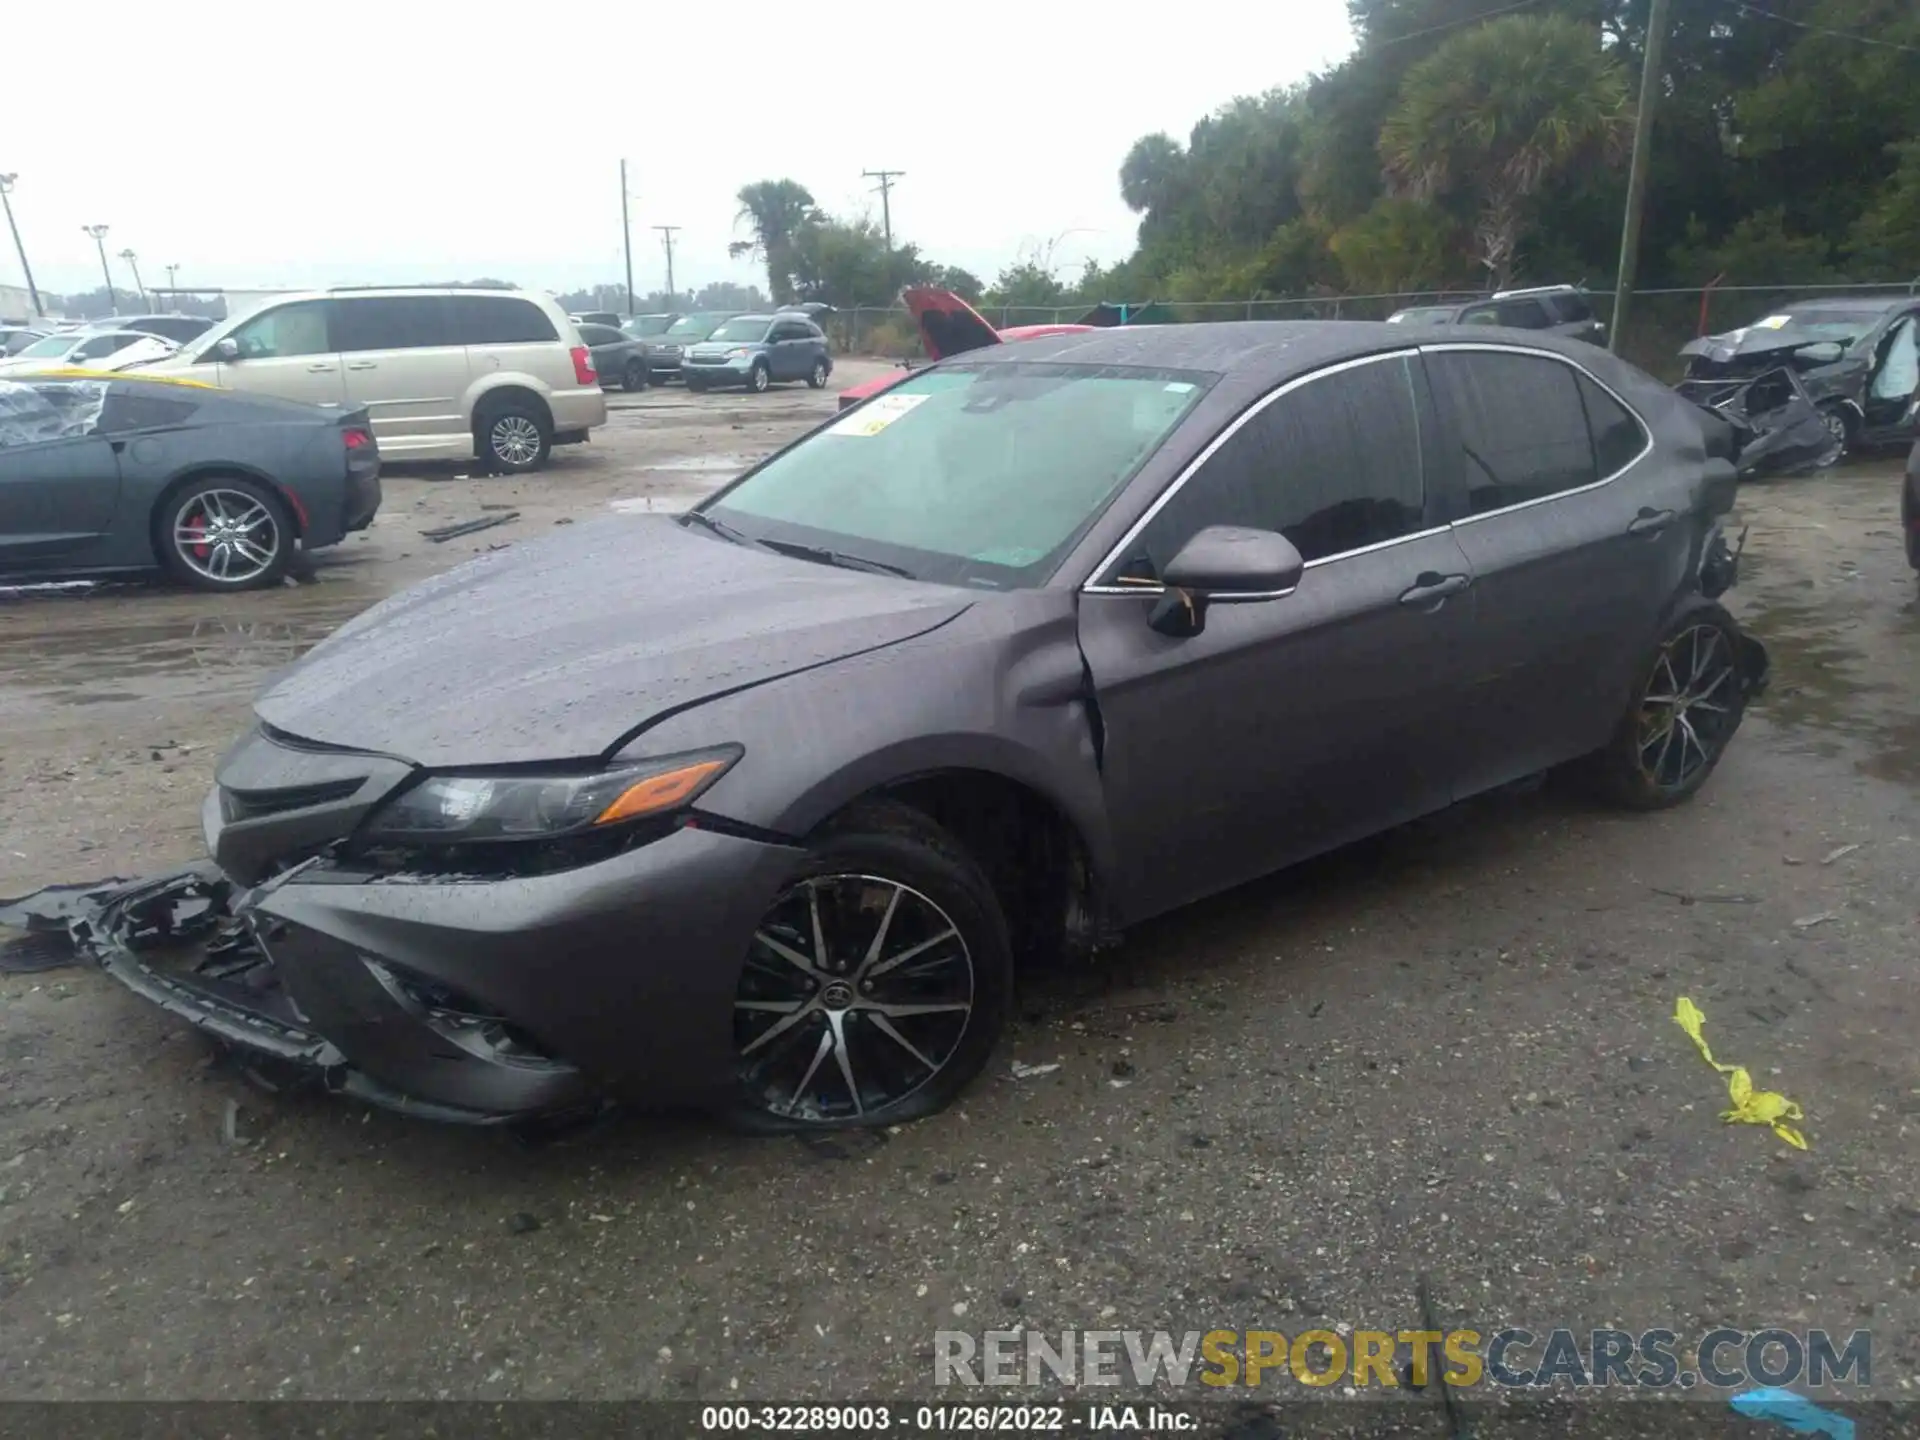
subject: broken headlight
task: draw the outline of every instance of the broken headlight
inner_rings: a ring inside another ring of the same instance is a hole
[[[588,774],[509,774],[431,775],[404,791],[371,817],[357,839],[376,847],[457,847],[552,841],[605,834],[641,821],[665,819],[686,808],[740,758],[740,747],[732,746],[639,762]]]

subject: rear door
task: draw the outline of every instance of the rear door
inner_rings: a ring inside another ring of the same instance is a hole
[[[470,432],[461,407],[468,380],[466,348],[456,341],[450,297],[420,294],[416,296],[340,296],[331,301],[334,340],[342,355],[347,403],[367,408],[381,452],[394,457],[444,450],[450,440],[462,443]]]
[[[1467,795],[1522,778],[1605,744],[1614,728],[1690,562],[1690,540],[1673,477],[1663,469],[1646,428],[1623,402],[1570,362],[1546,352],[1462,345],[1431,347],[1423,353],[1441,421],[1435,476],[1458,508],[1453,530],[1475,573],[1473,641],[1468,669],[1459,795]]]
[[[483,382],[496,375],[525,375],[547,389],[572,389],[577,387],[568,348],[549,316],[538,306],[521,296],[476,292],[451,297],[456,336],[465,344],[470,382]]]
[[[328,300],[303,300],[272,306],[249,318],[231,333],[240,353],[237,359],[217,362],[217,383],[226,388],[314,404],[342,404],[347,397],[342,362],[331,337]]]
[[[115,448],[98,430],[108,386],[105,382],[0,383],[0,570],[26,571],[78,562],[112,529],[119,502],[120,474]]]
[[[1444,520],[1431,509],[1421,459],[1433,426],[1415,351],[1333,368],[1279,389],[1243,414],[1115,550],[1082,593],[1080,631],[1105,733],[1103,772],[1123,870],[1122,894],[1131,919],[1161,911],[1447,804],[1452,790],[1448,744],[1458,726],[1458,670],[1471,623],[1470,571]],[[1309,563],[1295,591],[1256,603],[1213,606],[1200,635],[1173,639],[1148,628],[1160,572],[1197,530],[1216,524],[1252,526],[1287,533]]]

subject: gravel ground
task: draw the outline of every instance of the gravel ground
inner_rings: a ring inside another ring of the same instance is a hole
[[[213,1058],[196,1037],[91,972],[0,979],[0,1398],[755,1398],[929,1396],[936,1330],[1414,1328],[1423,1272],[1445,1325],[1668,1329],[1873,1330],[1872,1395],[1909,1400],[1920,1354],[1920,1063],[1915,1060],[1920,724],[1920,603],[1897,542],[1895,466],[1880,462],[1743,492],[1753,543],[1735,606],[1774,648],[1776,685],[1696,804],[1652,818],[1598,811],[1557,788],[1487,799],[1142,928],[1096,969],[1035,975],[991,1071],[946,1115],[888,1134],[823,1143],[739,1138],[696,1118],[628,1118],[546,1145],[401,1121],[316,1097],[265,1094]],[[691,396],[675,390],[618,398],[608,430],[530,480],[396,475],[375,527],[277,593],[213,599],[140,586],[0,601],[0,895],[61,881],[152,872],[197,855],[197,803],[262,678],[373,599],[478,552],[623,503],[676,508],[828,411],[831,395]],[[1669,1017],[1682,994],[1704,1009],[1715,1050],[1805,1106],[1809,1153],[1718,1118],[1726,1091]],[[438,546],[418,532],[504,504],[521,512],[510,525]]]

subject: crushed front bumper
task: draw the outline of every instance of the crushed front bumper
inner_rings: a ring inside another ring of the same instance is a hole
[[[377,878],[310,863],[250,889],[232,886],[212,864],[93,893],[69,928],[77,945],[120,983],[228,1046],[290,1069],[332,1091],[423,1119],[492,1125],[588,1111],[615,1099],[648,1106],[724,1103],[733,1086],[732,1001],[751,931],[794,861],[788,848],[690,827],[599,864],[534,878],[480,881]]]

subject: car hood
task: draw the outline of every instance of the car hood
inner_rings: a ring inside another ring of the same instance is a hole
[[[1763,369],[1778,365],[1785,354],[1829,342],[1821,337],[1790,327],[1773,328],[1754,326],[1699,338],[1682,347],[1680,354],[1690,359],[1703,359],[1719,365],[1751,365]]]
[[[968,592],[820,565],[744,547],[685,528],[666,515],[608,519],[544,540],[490,553],[377,605],[330,636],[259,695],[254,708],[267,725],[310,742],[387,754],[432,768],[582,759],[610,754],[647,723],[715,698],[913,638],[951,621],[973,602]]]

